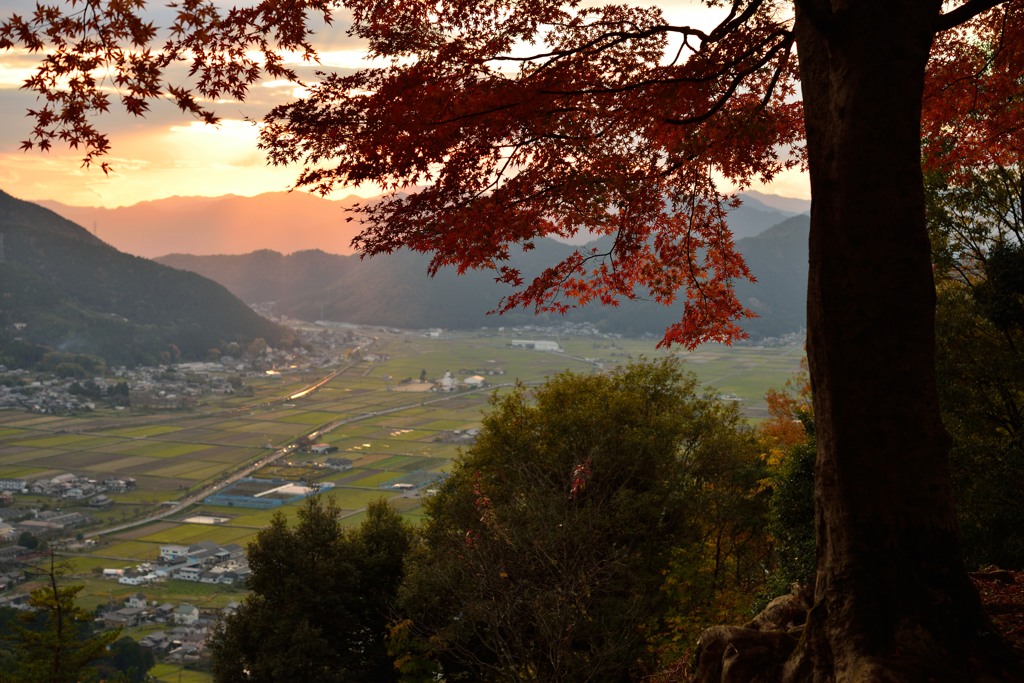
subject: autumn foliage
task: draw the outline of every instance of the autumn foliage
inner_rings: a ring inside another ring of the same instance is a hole
[[[126,112],[143,116],[154,100],[166,99],[203,121],[217,121],[211,101],[246,98],[250,86],[265,76],[300,80],[289,53],[314,63],[313,24],[333,21],[343,9],[351,13],[348,33],[366,41],[368,56],[386,64],[351,74],[317,73],[303,99],[273,108],[265,117],[261,143],[271,162],[304,164],[296,185],[327,193],[341,185],[380,184],[388,193],[383,201],[359,208],[369,226],[354,242],[367,255],[408,248],[433,254],[432,272],[442,267],[493,269],[496,279],[520,287],[497,307],[558,311],[594,301],[611,305],[640,296],[670,305],[683,295],[682,319],[666,331],[664,342],[729,341],[743,335],[737,321],[752,314],[737,301],[731,283],[751,276],[736,250],[723,219],[735,191],[802,161],[802,121],[790,4],[763,0],[722,3],[721,22],[711,30],[671,25],[659,8],[612,4],[597,8],[549,0],[522,2],[314,0],[292,3],[266,1],[225,10],[208,0],[172,2],[173,21],[156,27],[141,0],[73,0],[39,5],[30,16],[11,15],[0,27],[0,47],[41,53],[39,68],[24,84],[41,98],[25,149],[62,143],[84,149],[83,163],[103,162],[111,141],[92,121],[117,101]],[[1001,145],[1018,142],[1021,103],[1006,106],[1022,68],[1021,3],[974,2],[942,16],[926,101],[926,140],[933,159],[953,165],[968,156],[997,162]],[[515,245],[528,250],[542,236],[571,237],[585,232],[613,237],[608,248],[582,248],[529,283],[506,260]]]
[[[659,9],[622,6],[586,9],[554,2],[506,3],[351,2],[351,33],[368,41],[368,54],[390,64],[349,75],[319,74],[305,99],[275,108],[266,117],[261,141],[273,163],[302,162],[306,168],[296,184],[327,193],[340,184],[378,183],[389,191],[385,200],[360,209],[371,221],[355,244],[368,255],[405,247],[434,254],[431,271],[445,266],[494,269],[496,279],[522,287],[498,306],[501,311],[520,305],[553,312],[593,301],[609,304],[640,296],[670,304],[685,286],[684,316],[666,333],[666,342],[730,341],[742,334],[735,321],[750,314],[733,296],[732,281],[750,276],[722,219],[732,198],[719,185],[744,187],[752,178],[767,179],[799,161],[800,107],[794,91],[795,63],[788,17],[763,3],[738,4],[712,32],[669,25]],[[109,149],[108,137],[92,125],[92,115],[112,106],[105,84],[112,84],[127,112],[143,115],[152,100],[165,97],[204,121],[216,120],[205,102],[217,98],[245,98],[249,86],[262,76],[298,78],[282,61],[281,50],[296,50],[313,59],[309,22],[313,14],[329,21],[339,7],[327,1],[287,4],[264,2],[250,8],[223,11],[206,1],[175,3],[176,18],[164,33],[144,18],[144,5],[119,1],[43,5],[30,17],[11,16],[0,30],[0,47],[21,47],[47,54],[26,87],[38,92],[43,103],[25,147],[49,148],[57,140],[85,150],[85,164],[100,160]],[[581,249],[528,284],[505,260],[514,244],[528,250],[541,235],[575,236],[583,231],[614,237],[607,250]],[[190,78],[180,85],[168,78],[176,61],[188,63]]]

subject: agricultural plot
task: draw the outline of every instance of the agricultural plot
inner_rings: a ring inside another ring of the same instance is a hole
[[[137,541],[116,541],[109,544],[102,544],[96,547],[92,555],[105,558],[113,562],[112,566],[121,567],[116,563],[132,562],[137,563],[154,561],[159,554],[159,544]]]
[[[149,471],[148,474],[155,477],[177,477],[201,481],[210,479],[223,472],[225,468],[223,463],[205,464],[201,462],[176,462],[172,465]]]
[[[3,411],[6,416],[2,422],[9,427],[17,427],[43,429],[55,431],[60,428],[53,425],[62,423],[67,419],[59,416],[41,415],[16,411]]]
[[[36,457],[56,454],[61,452],[53,449],[34,449],[26,447],[12,447],[0,447],[0,461],[11,464],[25,462],[35,462]]]
[[[312,411],[304,412],[292,411],[292,414],[280,416],[276,419],[285,422],[313,426],[319,425],[339,419],[340,415],[334,412]]]
[[[149,673],[152,678],[159,683],[210,683],[213,679],[211,673],[188,669],[181,665],[166,663],[161,663],[152,668]]]
[[[36,436],[11,442],[16,446],[23,446],[42,449],[51,448],[83,450],[93,447],[110,443],[114,440],[107,437],[99,437],[90,435],[68,434],[60,434],[55,436]]]
[[[49,470],[36,467],[14,467],[0,466],[0,478],[23,479],[27,480],[45,476]]]
[[[182,524],[145,536],[142,540],[150,543],[161,544],[174,544],[189,545],[203,541],[211,541],[220,545],[235,543],[243,545],[249,541],[253,534],[253,528],[239,527],[233,526],[229,523],[215,525],[193,524]]]
[[[359,473],[362,476],[346,478],[344,482],[344,486],[351,486],[364,488],[375,489],[385,482],[392,480],[401,476],[403,472],[383,470],[377,470],[375,471],[366,471]]]
[[[166,442],[154,440],[149,440],[143,443],[136,443],[132,448],[123,450],[123,452],[146,456],[152,458],[178,458],[182,456],[195,456],[203,451],[213,448],[213,446],[203,443],[192,443]]]
[[[391,456],[375,464],[379,469],[404,470],[410,465],[415,466],[425,459],[412,456]]]
[[[148,425],[142,426],[110,430],[105,433],[115,436],[126,438],[140,438],[164,435],[181,431],[181,427],[170,425]]]

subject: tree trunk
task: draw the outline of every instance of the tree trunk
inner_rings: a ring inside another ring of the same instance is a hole
[[[814,605],[798,649],[786,666],[786,681],[929,681],[1014,680],[1013,657],[991,628],[961,560],[947,462],[948,439],[939,418],[934,360],[934,296],[920,160],[920,122],[923,80],[941,0],[874,0],[843,2],[799,1],[796,23],[812,194],[808,312],[808,346],[818,446],[815,491],[818,555]]]

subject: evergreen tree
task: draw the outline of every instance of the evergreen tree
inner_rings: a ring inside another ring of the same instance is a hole
[[[60,573],[51,553],[49,570],[44,571],[45,585],[32,591],[28,603],[34,611],[23,615],[24,624],[16,626],[6,639],[12,648],[13,656],[6,667],[0,672],[0,683],[75,683],[94,680],[96,673],[92,665],[105,654],[109,645],[120,636],[119,629],[91,636],[92,615],[74,603],[83,586],[60,586],[58,580]],[[30,624],[41,616],[42,624]]]
[[[248,550],[252,575],[248,583],[252,591],[237,611],[220,623],[211,640],[215,680],[225,683],[245,681],[275,683],[310,681],[329,683],[374,681],[384,683],[395,678],[394,666],[387,652],[388,625],[411,534],[409,527],[384,500],[369,504],[366,518],[357,530],[344,529],[339,521],[340,510],[333,501],[325,503],[313,496],[299,512],[297,525],[290,527],[282,513],[276,514],[268,527],[260,531]]]

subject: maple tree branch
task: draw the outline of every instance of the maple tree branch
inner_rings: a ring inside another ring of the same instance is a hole
[[[680,77],[647,79],[617,87],[603,87],[568,90],[557,90],[543,89],[538,91],[539,94],[556,95],[621,94],[654,85],[664,85],[686,83],[704,83],[712,81],[727,74],[736,66],[765,46],[761,44],[752,47],[715,71],[699,77]],[[788,49],[793,44],[793,32],[786,30],[777,30],[768,35],[765,40],[782,37],[781,41],[768,50],[753,66],[738,73],[736,80],[741,81],[748,76],[769,62],[774,55],[782,48]]]
[[[625,31],[607,32],[574,48],[562,50],[557,50],[521,57],[517,57],[510,55],[495,55],[486,61],[494,61],[531,62],[546,59],[562,58],[582,53],[594,48],[599,52],[632,40],[638,40],[652,37],[661,33],[679,33],[686,37],[695,36],[706,42],[708,35],[702,31],[688,27],[680,27],[663,24],[650,27],[642,31],[629,32]]]
[[[785,39],[771,50],[760,60],[748,69],[738,72],[725,92],[721,94],[713,106],[703,113],[682,119],[665,118],[664,122],[673,125],[689,125],[698,124],[708,120],[721,110],[734,95],[745,78],[767,64],[777,52],[782,51],[787,55],[794,41],[794,36],[792,32],[785,32]],[[778,80],[783,64],[779,64],[762,101],[762,107],[770,98],[771,92]]]
[[[742,13],[738,17],[736,14],[738,7],[742,4],[741,0],[734,0],[731,5],[729,15],[714,29],[707,35],[706,42],[713,43],[718,41],[735,30],[753,16],[756,12],[763,4],[764,0],[755,0],[749,3]]]
[[[1006,2],[1008,0],[967,0],[965,3],[950,11],[940,15],[936,28],[937,31],[944,31],[958,26],[972,19],[977,16]]]
[[[500,105],[487,109],[480,110],[454,116],[446,119],[442,119],[430,122],[430,125],[439,126],[455,123],[461,121],[485,116],[502,111],[515,108],[523,103],[518,101],[511,103]]]

